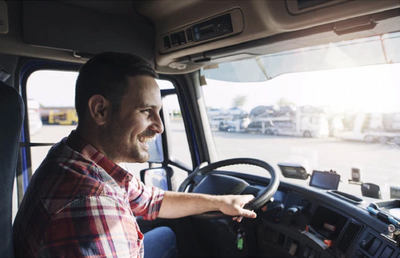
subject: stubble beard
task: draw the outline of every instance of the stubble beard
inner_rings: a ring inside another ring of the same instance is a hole
[[[116,163],[126,162],[129,163],[143,163],[148,161],[149,157],[149,153],[142,149],[136,136],[133,136],[130,132],[130,128],[125,128],[121,122],[118,118],[113,118],[113,121],[107,126],[103,128],[102,133],[101,139],[104,152],[105,156]]]

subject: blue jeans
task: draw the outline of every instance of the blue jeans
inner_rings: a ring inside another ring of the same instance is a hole
[[[144,234],[144,258],[175,258],[177,255],[177,251],[175,233],[168,227],[159,227],[152,230]]]

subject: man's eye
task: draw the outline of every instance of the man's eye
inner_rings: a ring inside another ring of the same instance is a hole
[[[144,113],[150,113],[151,111],[151,109],[146,109],[141,111]]]

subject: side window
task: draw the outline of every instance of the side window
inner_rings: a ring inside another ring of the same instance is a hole
[[[46,70],[41,70],[33,73],[28,77],[26,88],[28,115],[28,123],[31,143],[46,143],[50,145],[46,146],[37,146],[31,147],[31,163],[32,172],[33,174],[47,154],[52,144],[59,142],[63,138],[68,136],[71,131],[75,129],[78,122],[74,106],[75,84],[78,72]]]
[[[31,74],[28,79],[26,86],[29,128],[31,143],[40,143],[49,144],[46,146],[31,146],[31,164],[32,174],[38,168],[50,149],[52,144],[59,142],[61,139],[68,136],[72,130],[76,129],[76,125],[78,121],[74,106],[75,90],[75,83],[79,72],[48,70],[40,70]],[[186,135],[177,96],[174,94],[163,97],[163,104],[164,114],[169,114],[163,118],[169,120],[164,123],[170,125],[168,142],[170,146],[171,153],[176,159],[189,166],[192,164]],[[163,162],[164,158],[162,152],[161,136],[159,141],[154,142],[152,150],[150,151],[152,162],[159,163]],[[135,176],[140,178],[140,170],[150,167],[148,163],[124,163],[120,165],[128,170]],[[164,80],[157,80],[161,91],[175,88],[171,82]],[[187,172],[178,172],[177,175],[182,174],[182,178],[187,176]],[[180,181],[184,179],[176,179]]]
[[[188,166],[191,166],[192,163],[188,143],[185,128],[182,117],[182,113],[179,104],[177,96],[175,94],[164,97],[163,102],[163,108],[168,112],[168,118],[166,117],[163,119],[168,120],[170,137],[169,140],[170,149],[171,153],[170,154],[174,159],[179,161]]]

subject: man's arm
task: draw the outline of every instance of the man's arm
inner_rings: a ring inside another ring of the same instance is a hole
[[[252,195],[226,195],[220,196],[201,194],[189,193],[185,193],[166,191],[164,194],[164,198],[162,202],[158,217],[163,218],[177,218],[199,214],[210,211],[220,211],[227,215],[233,216],[240,221],[241,217],[256,218],[256,213],[252,211],[243,209],[243,206],[254,198]]]

